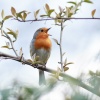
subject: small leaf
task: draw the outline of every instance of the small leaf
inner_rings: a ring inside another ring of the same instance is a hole
[[[65,52],[61,55],[63,56],[67,53]]]
[[[36,14],[37,16],[40,10],[39,8],[36,12]]]
[[[50,8],[48,4],[46,4],[45,7],[48,12],[50,9]]]
[[[83,2],[90,3],[94,3],[92,1],[88,0],[84,0]]]
[[[71,64],[73,64],[73,62],[71,62],[67,63],[67,62],[68,61],[64,62],[64,64],[63,68]]]
[[[63,10],[59,5],[59,9],[61,13]]]
[[[76,5],[78,4],[75,2],[70,1],[66,3],[70,3]]]
[[[7,41],[5,46],[2,46],[2,48],[6,48],[10,49],[10,43],[8,42]]]
[[[18,30],[15,32],[12,30],[8,28],[6,28],[10,31],[6,33],[12,35],[15,39],[16,40],[18,36]]]
[[[50,9],[48,12],[48,16],[50,16],[53,11],[54,13],[54,9]]]
[[[14,7],[11,7],[11,11],[12,15],[16,16],[16,11]]]
[[[40,17],[44,17],[49,15],[40,15]]]
[[[70,62],[65,65],[75,64],[73,62]]]
[[[60,19],[56,20],[60,23],[62,22],[62,19]]]
[[[67,71],[69,68],[70,67],[64,67],[64,71]]]
[[[8,48],[9,50],[9,46],[5,45],[7,46],[3,46],[0,48]]]
[[[52,38],[57,44],[58,45],[59,45],[58,40],[54,38]]]
[[[96,10],[95,8],[91,13],[92,17],[93,19],[96,11]]]
[[[34,62],[30,59],[27,59],[28,62],[32,63]]]
[[[70,11],[69,7],[66,7],[66,11],[65,12],[66,18],[70,17],[69,14],[70,16]]]
[[[7,32],[7,34],[13,35],[15,37],[14,35],[16,34],[13,32]]]
[[[39,56],[35,56],[35,61],[39,61]]]
[[[4,10],[2,10],[1,14],[2,20],[4,17]]]
[[[23,16],[23,20],[25,20],[27,16],[27,15],[24,11]]]
[[[6,20],[13,17],[14,16],[9,15],[7,16],[5,16],[4,20]]]
[[[19,56],[22,56],[23,55],[22,46],[20,49]]]
[[[67,57],[64,62],[64,68],[67,64]]]
[[[22,12],[18,13],[17,12],[17,17],[21,18],[23,20]]]
[[[40,10],[41,9],[37,10],[38,11],[34,12],[34,16],[36,20],[37,18],[37,16]]]

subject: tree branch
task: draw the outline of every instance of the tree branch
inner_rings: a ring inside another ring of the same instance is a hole
[[[4,31],[2,32],[4,33],[6,38],[10,41],[11,45],[11,47],[17,57],[18,57],[18,55],[14,47],[13,41],[11,39],[8,34]]]
[[[20,60],[22,59],[19,57],[14,56],[6,54],[2,52],[0,52],[0,57],[4,59],[9,59],[13,60],[24,63],[25,64],[32,66],[34,68],[40,69],[44,71],[46,71],[50,73],[55,74],[57,73],[57,71],[47,68],[43,67],[43,65],[39,65],[37,68],[35,65],[35,63],[34,65],[31,61],[30,63],[27,59]],[[64,73],[60,73],[59,75],[61,76],[67,81],[74,84],[79,86],[91,92],[100,97],[100,92],[96,91],[95,90],[94,88],[87,85],[81,81],[70,76]]]
[[[63,63],[62,50],[62,40],[63,28],[63,23],[65,22],[61,22],[61,29],[60,33],[61,31],[60,36],[60,46],[59,44],[60,52],[60,59],[62,72],[64,72]]]
[[[14,18],[14,20],[16,20],[20,22],[30,22],[37,21],[41,21],[45,20],[43,21],[48,20],[54,20],[59,19],[72,20],[72,19],[77,20],[100,20],[100,18],[51,18],[39,19],[27,20],[22,20]]]

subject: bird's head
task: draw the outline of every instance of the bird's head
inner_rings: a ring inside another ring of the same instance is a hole
[[[52,28],[39,28],[35,33],[33,37],[34,39],[39,38],[49,38],[47,37],[52,35],[48,34],[48,31]]]

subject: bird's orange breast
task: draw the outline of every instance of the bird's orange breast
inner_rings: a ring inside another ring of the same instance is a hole
[[[34,45],[35,49],[39,49],[43,48],[48,50],[51,49],[51,44],[52,46],[51,41],[49,38],[37,38],[34,43]]]

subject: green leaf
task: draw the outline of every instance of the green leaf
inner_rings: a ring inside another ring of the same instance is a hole
[[[70,3],[76,5],[78,4],[75,2],[70,1],[66,3]]]
[[[11,7],[11,12],[13,16],[16,16],[16,11],[14,7]]]
[[[57,20],[59,24],[60,23],[62,22],[62,19],[59,19]]]
[[[70,67],[64,67],[64,71],[67,71],[69,68]]]
[[[4,10],[2,10],[1,15],[2,19],[4,19]]]
[[[73,62],[70,62],[65,65],[75,64]]]
[[[24,11],[23,16],[23,20],[25,20],[27,16],[27,15]]]
[[[40,15],[40,17],[44,17],[49,15]]]
[[[63,69],[64,68],[68,65],[73,64],[73,62],[69,62],[68,64],[66,59],[65,58],[66,61],[64,63]]]
[[[37,16],[40,10],[39,8],[35,13],[34,11],[34,16],[36,20],[37,18]]]
[[[48,16],[50,16],[53,11],[54,13],[54,9],[50,9],[48,12]]]
[[[3,46],[0,48],[8,48],[9,50],[9,46],[5,45],[7,46]]]
[[[66,18],[70,17],[70,8],[68,7],[67,6],[65,12]]]
[[[8,28],[6,28],[10,31],[6,33],[12,35],[15,39],[16,40],[18,36],[18,30],[15,32],[12,30]]]
[[[5,16],[4,20],[6,20],[13,17],[14,16],[9,15],[7,16]]]
[[[5,46],[2,46],[2,48],[6,48],[10,49],[10,43],[8,42],[7,41]]]
[[[51,39],[55,40],[53,41],[57,43],[57,45],[59,45],[58,40],[54,38]]]
[[[23,20],[22,12],[18,13],[17,12],[17,17],[21,18]]]
[[[92,5],[93,2],[89,0],[85,0],[82,2],[91,3]]]
[[[96,11],[96,10],[95,8],[91,13],[92,17],[93,19]]]
[[[36,12],[36,14],[37,16],[40,10],[39,8]]]

